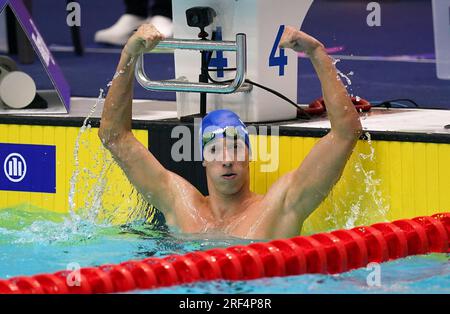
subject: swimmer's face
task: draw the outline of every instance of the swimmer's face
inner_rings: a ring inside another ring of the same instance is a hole
[[[241,190],[245,183],[249,181],[249,152],[248,148],[243,140],[238,138],[219,138],[208,143],[204,149],[204,158],[203,165],[205,166],[208,179],[215,187],[218,191],[224,194],[234,194]]]

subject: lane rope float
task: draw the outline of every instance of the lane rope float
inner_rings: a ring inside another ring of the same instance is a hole
[[[81,268],[75,281],[73,271],[60,271],[53,274],[40,274],[32,276],[21,276],[0,281],[0,294],[83,294],[124,292],[139,289],[151,289],[201,281],[221,279],[230,280],[248,280],[267,277],[299,275],[309,273],[335,274],[366,266],[370,262],[384,262],[412,255],[425,254],[434,252],[449,253],[450,229],[450,213],[440,213],[429,217],[428,216],[358,227],[348,230],[340,230],[308,236],[299,236],[289,239],[280,239],[268,242],[254,243],[246,246],[239,245],[226,248],[192,252],[182,255],[173,255],[162,258],[148,258],[137,261],[133,260],[117,264],[109,264],[96,267]]]

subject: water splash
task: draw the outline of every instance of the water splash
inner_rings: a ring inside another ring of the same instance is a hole
[[[67,214],[57,213],[34,206],[23,205],[0,211],[0,245],[31,244],[47,245],[56,244],[74,244],[95,238],[106,233],[110,233],[117,234],[113,227],[90,223],[89,221],[80,219],[76,221],[68,218]]]
[[[330,57],[332,61],[332,63],[335,67],[338,75],[336,76],[337,80],[339,80],[344,79],[346,84],[344,84],[345,88],[348,89],[349,89],[350,96],[353,97],[353,94],[351,88],[352,84],[352,80],[349,77],[354,75],[354,71],[351,71],[346,74],[339,70],[337,66],[337,63],[341,62],[341,59]]]
[[[386,216],[389,210],[389,204],[387,204],[380,189],[382,181],[378,178],[376,176],[375,170],[370,170],[367,168],[372,168],[376,160],[375,155],[375,149],[371,140],[371,136],[369,132],[365,132],[365,137],[366,136],[369,149],[369,154],[359,153],[358,158],[354,166],[356,173],[362,175],[364,191],[360,191],[357,201],[351,204],[348,218],[344,226],[347,229],[355,227],[358,220],[362,224],[368,224],[387,220]],[[362,203],[366,203],[374,208],[366,208]],[[364,160],[368,162],[368,167],[363,165]],[[372,217],[369,217],[369,212]],[[357,178],[358,182],[360,179]]]
[[[153,230],[165,230],[165,225],[163,220],[160,216],[160,212],[152,205],[148,203],[140,193],[138,193],[136,189],[132,188],[129,197],[126,198],[128,202],[128,209],[129,207],[126,223],[127,225],[131,224],[135,226],[140,225],[144,226],[147,230],[149,226]],[[134,204],[130,203],[132,199],[136,199],[138,201]]]
[[[113,81],[121,75],[125,73],[125,70],[129,67],[130,67],[134,60],[134,57],[131,57],[129,61],[126,65],[125,68],[115,72],[112,79],[107,85],[108,88],[112,86]]]
[[[360,225],[366,225],[381,221],[388,221],[386,216],[389,211],[389,205],[386,201],[381,190],[381,181],[374,170],[376,161],[375,148],[371,140],[371,135],[366,131],[368,152],[359,153],[352,157],[354,167],[350,168],[352,164],[350,162],[346,171],[349,172],[349,180],[342,179],[337,185],[338,187],[331,190],[328,199],[331,209],[327,212],[322,212],[324,215],[323,219],[327,222],[325,225],[313,225],[313,223],[305,223],[303,230],[303,234],[309,234],[316,233],[320,231],[328,231],[331,229],[350,228]],[[350,86],[351,82],[349,76],[354,75],[353,70],[346,75],[337,69],[338,74],[337,79],[344,78]],[[333,58],[332,62],[335,66],[341,60]],[[360,96],[355,96],[356,102],[361,100]],[[367,118],[367,113],[361,118],[363,119]],[[340,193],[335,192],[340,188]],[[350,182],[352,186],[347,186]]]
[[[91,126],[89,122],[99,104],[104,104],[105,98],[105,92],[100,88],[98,97],[84,121],[79,131],[76,139],[73,153],[74,159],[74,170],[70,179],[69,200],[69,219],[65,222],[68,226],[67,231],[76,233],[80,228],[88,229],[97,226],[103,227],[110,224],[118,207],[114,208],[107,215],[103,205],[103,195],[110,190],[108,183],[107,175],[115,163],[102,144],[98,150],[90,154],[91,158],[94,162],[92,166],[81,169],[79,157],[80,153],[80,145],[89,150],[90,140],[81,140],[83,135],[88,134],[91,130]],[[83,206],[75,203],[75,195],[81,186],[87,193]],[[107,84],[107,88],[111,87],[114,80],[125,73],[126,69],[133,63],[133,57],[125,67],[115,73],[111,81]],[[89,186],[91,182],[95,182],[93,186]],[[129,202],[131,198],[123,198]],[[103,220],[98,219],[101,215]],[[100,171],[94,171],[100,168]]]
[[[352,72],[351,72],[347,74],[342,73],[341,71],[336,68],[338,75],[338,80],[339,78],[339,77],[344,78],[346,81],[347,85],[345,85],[346,88],[351,86],[352,84],[352,82],[350,78],[349,79],[350,73],[354,73]]]
[[[364,152],[355,152],[346,170],[348,174],[347,179],[342,178],[335,188],[332,189],[327,200],[331,209],[326,211],[316,213],[323,216],[326,224],[305,223],[302,233],[306,235],[338,229],[349,229],[361,225],[369,225],[374,223],[388,220],[387,217],[390,207],[382,192],[382,180],[377,177],[377,173],[374,169],[376,164],[376,151],[371,139],[371,135],[366,131],[367,145]]]
[[[79,131],[76,139],[73,153],[74,159],[74,171],[69,182],[70,186],[69,193],[69,212],[71,216],[75,214],[76,204],[74,199],[77,180],[80,172],[79,161],[79,157],[80,141],[82,134],[91,128],[91,125],[87,123],[94,113],[99,103],[102,103],[104,100],[104,89],[99,89],[99,95],[96,101],[91,109],[89,113],[83,122],[82,126]]]
[[[386,215],[389,209],[389,205],[385,204],[385,201],[380,190],[381,180],[376,178],[375,170],[366,170],[363,164],[363,161],[368,160],[372,166],[375,162],[375,149],[372,143],[370,133],[366,131],[365,135],[367,139],[368,146],[370,151],[366,154],[359,152],[357,161],[354,166],[355,172],[358,174],[362,175],[365,189],[358,196],[355,202],[350,205],[348,218],[344,225],[345,228],[353,228],[358,220],[362,220],[362,224],[370,223],[367,214],[368,210],[362,208],[364,201],[368,198],[375,207],[376,216],[380,219],[386,221]],[[339,77],[344,78],[347,83],[346,88],[352,85],[350,77],[355,74],[352,70],[346,75],[336,68]],[[358,103],[361,99],[361,97],[355,95],[355,99]],[[362,118],[363,120],[367,118],[368,114],[367,111]],[[337,59],[332,63],[335,65],[341,60]],[[360,182],[360,179],[355,178],[354,182]],[[332,217],[328,217],[329,221],[333,219]],[[362,111],[360,108],[359,112],[361,115]]]

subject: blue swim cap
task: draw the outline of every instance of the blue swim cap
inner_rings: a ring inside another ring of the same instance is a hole
[[[250,151],[250,143],[247,128],[245,124],[241,120],[237,114],[229,110],[224,109],[220,109],[209,112],[202,120],[199,132],[199,139],[202,161],[204,158],[203,151],[206,144],[214,139],[225,137],[227,135],[236,135],[244,141]]]

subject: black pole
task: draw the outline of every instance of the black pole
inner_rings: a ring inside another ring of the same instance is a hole
[[[202,62],[201,63],[201,73],[199,76],[199,82],[209,83],[208,82],[208,66],[207,62],[208,56],[207,51],[201,51]],[[201,94],[200,92],[200,114],[202,118],[206,115],[207,97],[207,93],[202,92]]]
[[[208,76],[208,52],[206,51],[201,51],[201,73],[199,76],[199,82],[205,83],[209,83]],[[207,93],[202,92],[204,93],[200,93],[200,116],[203,117],[206,115],[207,97]],[[203,29],[205,28],[201,28],[201,30],[198,36],[201,40],[207,40],[207,36],[210,35]]]
[[[186,116],[179,117],[181,122],[193,122],[193,119],[198,117],[202,118],[206,116],[207,106],[207,93],[201,91],[200,96],[200,113]],[[203,51],[202,49],[201,54],[201,71],[199,77],[199,82],[205,83],[209,83],[208,74],[208,57],[209,59],[208,51]],[[207,38],[209,34],[204,30],[204,27],[201,27],[201,30],[197,37],[203,40],[208,40]]]

